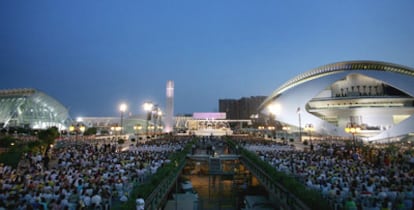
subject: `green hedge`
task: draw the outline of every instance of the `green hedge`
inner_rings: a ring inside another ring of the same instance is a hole
[[[318,191],[312,190],[303,185],[303,184],[293,177],[282,172],[278,171],[268,163],[259,158],[256,154],[243,148],[239,145],[239,151],[241,155],[250,160],[261,168],[272,178],[272,182],[278,183],[284,187],[291,193],[297,197],[297,198],[303,202],[311,209],[331,209],[329,203],[322,196]],[[235,149],[236,143],[230,140],[228,140],[229,145]]]

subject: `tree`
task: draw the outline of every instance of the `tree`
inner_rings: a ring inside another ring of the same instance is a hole
[[[38,134],[38,138],[46,144],[48,145],[53,144],[55,139],[59,136],[59,132],[57,128],[58,127],[52,127],[45,130],[41,130]]]
[[[85,136],[94,135],[96,135],[97,131],[97,128],[95,127],[89,127],[84,133]]]

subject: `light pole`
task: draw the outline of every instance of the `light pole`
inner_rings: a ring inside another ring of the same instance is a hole
[[[355,153],[356,151],[356,141],[355,134],[360,132],[361,131],[361,127],[358,125],[354,123],[348,123],[346,127],[345,126],[345,131],[346,133],[350,133],[352,134],[353,142],[353,149]]]
[[[275,119],[278,114],[280,114],[281,110],[281,107],[279,103],[275,103],[268,105],[268,107],[267,108],[270,114],[269,115],[270,119],[269,124],[271,124],[271,128],[272,136],[276,136],[276,126],[275,128],[276,123],[276,119]]]
[[[70,125],[69,128],[70,133],[74,132],[75,134],[75,140],[77,144],[78,142],[78,136],[79,132],[82,133],[82,137],[83,139],[83,134],[86,128],[85,127],[83,124],[78,124],[80,123],[76,124],[76,126],[74,125]]]
[[[312,133],[315,129],[313,125],[314,124],[307,124],[305,125],[305,129],[308,133],[309,131],[309,142],[311,146],[313,146],[312,141]]]
[[[82,123],[79,127],[79,131],[81,132],[82,136],[82,140],[84,143],[85,138],[84,140],[84,133],[86,128]]]
[[[121,103],[120,107],[119,108],[119,109],[121,113],[121,121],[120,123],[121,127],[121,131],[120,133],[122,136],[123,132],[123,115],[124,113],[127,109],[127,105],[125,103]]]
[[[75,126],[73,124],[69,126],[69,134],[72,134],[70,133],[75,132]],[[71,137],[70,139],[72,139]],[[76,137],[77,139],[77,136]],[[75,140],[76,140],[76,139],[75,138]]]
[[[158,108],[157,113],[157,121],[156,126],[157,126],[159,131],[161,132],[159,133],[162,133],[162,129],[163,129],[162,125],[162,121],[161,119],[163,114],[160,108]]]
[[[153,103],[149,102],[145,102],[143,105],[143,109],[147,112],[146,125],[146,134],[148,138],[148,132],[149,120],[151,119],[151,115],[153,107],[154,106]]]
[[[160,110],[160,109],[156,103],[155,105],[153,105],[151,112],[153,119],[152,118],[153,122],[153,126],[150,127],[153,128],[149,130],[152,130],[153,134],[156,134],[156,132],[158,121],[158,117],[159,117],[158,113]]]
[[[266,128],[263,126],[258,126],[258,128],[256,129],[260,130],[258,132],[260,137],[262,134],[264,138],[264,135],[263,130]]]
[[[271,138],[272,140],[275,136],[275,126],[268,126],[268,130],[269,130],[272,136],[272,138]]]
[[[134,129],[136,133],[136,137],[138,138],[139,132],[142,128],[143,127],[139,124],[137,124],[132,128]]]
[[[110,131],[111,129],[111,133],[112,141],[111,139],[112,146],[115,146],[116,137],[116,126],[111,126]],[[115,137],[113,136],[114,134],[115,136]]]
[[[155,127],[154,125],[149,125],[148,128],[149,131],[154,131]],[[153,133],[152,132],[152,134],[153,134]]]
[[[281,129],[285,131],[285,142],[283,143],[287,143],[288,141],[287,137],[288,139],[288,132],[290,129],[290,127],[285,125],[286,126],[281,127],[283,128]]]
[[[301,125],[301,118],[300,107],[298,107],[297,110],[298,117],[299,123],[299,141],[302,142],[302,138]]]
[[[122,129],[122,127],[117,124],[116,125],[111,127],[111,131],[115,133],[115,137],[113,137],[114,140],[113,144],[115,148],[115,153],[117,150],[118,134],[119,131],[119,134]]]

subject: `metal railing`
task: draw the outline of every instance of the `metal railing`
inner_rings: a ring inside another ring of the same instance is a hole
[[[246,156],[242,155],[240,159],[241,163],[243,163],[249,170],[260,182],[267,190],[272,201],[275,201],[277,205],[281,207],[281,209],[302,210],[310,210],[310,208],[304,203],[294,195],[288,191],[285,187],[274,181],[272,177],[265,171]]]
[[[145,209],[148,210],[154,210],[159,209],[159,208],[163,202],[164,203],[167,199],[168,195],[171,190],[173,186],[177,184],[177,180],[179,177],[186,163],[186,160],[183,160],[177,167],[174,173],[172,173],[168,176],[163,179],[163,180],[146,199],[145,202]]]

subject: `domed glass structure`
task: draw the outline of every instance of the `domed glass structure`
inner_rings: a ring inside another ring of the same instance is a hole
[[[46,129],[53,126],[57,127],[59,130],[66,129],[70,119],[67,109],[63,105],[53,98],[40,91],[33,89],[11,89],[7,90],[0,90],[0,127],[4,128],[9,127],[22,127],[36,129]]]
[[[396,138],[400,140],[414,131],[414,85],[414,69],[396,64],[374,61],[346,61],[326,65],[301,74],[285,83],[271,94],[260,107],[262,112],[274,112],[277,121],[304,129],[304,125],[312,125],[316,132],[324,135],[349,136],[345,128],[351,126],[358,126],[358,136],[366,141]],[[274,109],[266,109],[271,106]]]

